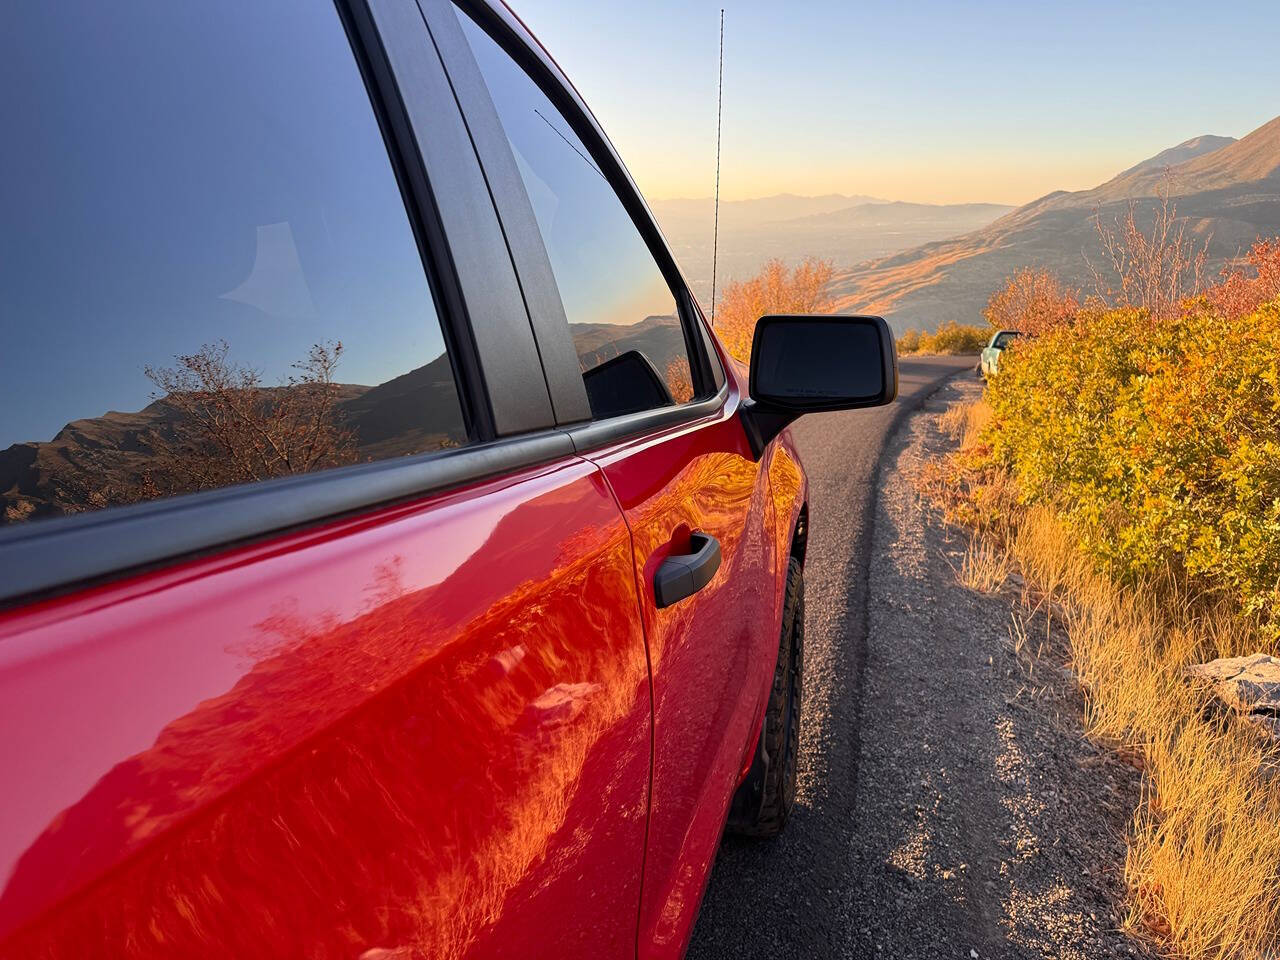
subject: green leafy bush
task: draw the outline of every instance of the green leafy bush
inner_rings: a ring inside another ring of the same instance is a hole
[[[1197,595],[1231,598],[1273,638],[1280,633],[1280,298],[1236,317],[1203,297],[1184,306],[1179,316],[1156,323],[1145,309],[1091,310],[1033,340],[1019,342],[1001,358],[1001,374],[987,389],[993,415],[985,434],[991,461],[1012,471],[1022,501],[1051,503],[1071,520],[1085,550],[1113,573],[1129,581],[1171,571]]]
[[[908,330],[897,338],[899,354],[960,354],[980,352],[988,343],[993,331],[988,327],[958,324],[954,321],[948,321],[941,324],[934,333]]]

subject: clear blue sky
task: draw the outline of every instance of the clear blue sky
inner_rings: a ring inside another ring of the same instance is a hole
[[[0,127],[9,137],[0,155],[0,312],[13,336],[0,347],[0,381],[6,397],[26,400],[0,405],[0,451],[13,442],[46,441],[73,419],[143,408],[156,388],[144,369],[172,367],[176,357],[225,340],[233,365],[257,369],[268,387],[279,384],[317,341],[341,341],[345,351],[336,377],[345,383],[379,384],[437,358],[444,348],[420,258],[376,121],[338,15],[330,5],[304,0],[109,5],[82,0],[72,4],[23,4],[13,10],[0,37],[0,84],[23,94],[0,97]]]
[[[716,65],[719,8],[727,8],[722,196],[732,199],[778,193],[860,193],[927,202],[986,201],[1021,203],[1054,189],[1084,189],[1173,144],[1203,133],[1241,136],[1280,113],[1275,60],[1280,31],[1275,2],[1044,2],[832,2],[779,3],[762,0],[651,0],[640,5],[594,0],[509,0],[576,83],[606,128],[644,192],[652,198],[711,195],[713,184]]]

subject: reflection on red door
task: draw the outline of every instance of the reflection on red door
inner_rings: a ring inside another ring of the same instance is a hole
[[[649,777],[650,699],[628,532],[598,469],[577,460],[4,614],[0,619],[0,764],[5,809],[0,834],[0,954],[6,957],[359,958],[370,960],[537,955],[564,957],[633,957]]]
[[[752,746],[778,652],[780,584],[774,514],[762,465],[753,460],[736,412],[737,392],[718,416],[589,455],[605,472],[631,527],[654,685],[654,782],[639,938],[640,957],[679,957],[686,945],[745,754]],[[668,608],[656,609],[652,591],[653,575],[667,554],[689,552],[689,533],[708,532],[720,541],[723,563],[709,586]]]

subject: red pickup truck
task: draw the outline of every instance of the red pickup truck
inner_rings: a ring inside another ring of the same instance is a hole
[[[480,0],[221,0],[217,3],[71,0],[13,7],[0,34],[0,126],[8,143],[0,158],[0,956],[8,958],[657,958],[683,953],[723,829],[767,836],[783,828],[794,797],[802,658],[806,480],[785,426],[803,412],[888,404],[898,388],[891,333],[879,318],[763,318],[748,371],[722,351],[622,164],[572,86],[510,11]]]

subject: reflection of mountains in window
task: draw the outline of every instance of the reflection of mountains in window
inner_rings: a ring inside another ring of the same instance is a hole
[[[14,444],[0,453],[0,524],[54,516],[456,446],[467,440],[448,355],[375,387],[342,383],[334,379],[343,353],[342,343],[316,343],[279,386],[265,386],[256,370],[232,363],[226,342],[203,346],[197,353],[174,358],[173,366],[144,368],[155,387],[152,403],[137,413],[108,412],[104,416],[70,422],[50,442]]]
[[[571,323],[570,328],[581,369],[585,372],[628,351],[636,351],[644,355],[663,378],[675,403],[685,403],[693,398],[688,353],[680,320],[674,315],[654,315],[632,325],[596,323]]]

